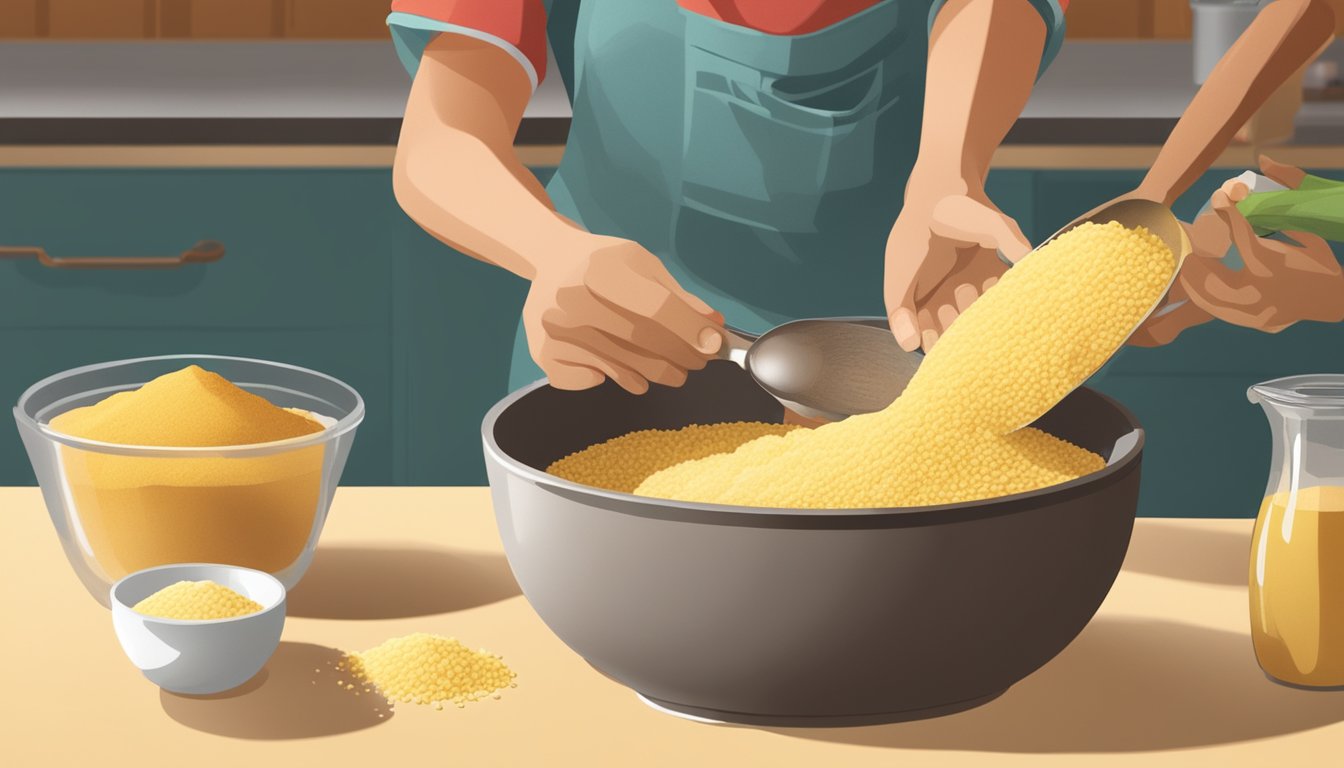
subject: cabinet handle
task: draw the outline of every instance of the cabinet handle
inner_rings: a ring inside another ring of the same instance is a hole
[[[18,259],[32,257],[45,267],[59,269],[95,269],[118,270],[171,269],[185,265],[218,261],[225,253],[224,245],[215,241],[202,241],[175,257],[53,257],[41,246],[0,246],[0,258]]]

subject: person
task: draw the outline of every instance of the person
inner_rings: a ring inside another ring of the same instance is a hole
[[[1249,193],[1244,184],[1229,180],[1210,200],[1210,212],[1185,225],[1194,252],[1184,263],[1167,302],[1130,340],[1136,346],[1161,346],[1172,342],[1186,329],[1215,320],[1276,333],[1299,321],[1344,321],[1344,280],[1339,263],[1326,241],[1307,233],[1288,233],[1293,241],[1260,238],[1234,205]],[[1320,0],[1278,0],[1265,6],[1210,73],[1181,116],[1145,177],[1130,196],[1172,205],[1212,163],[1271,94],[1317,56],[1333,40],[1334,14],[1329,4]],[[1262,156],[1259,165],[1268,178],[1295,189],[1305,173]],[[1234,242],[1247,268],[1235,271],[1221,262],[1223,256]]]
[[[990,200],[983,189],[992,156],[1063,40],[1065,0],[581,0],[394,0],[388,21],[399,53],[414,78],[394,164],[394,194],[409,216],[442,242],[531,281],[515,346],[511,389],[545,376],[556,388],[588,388],[608,379],[637,394],[654,384],[677,386],[716,354],[724,322],[753,333],[797,317],[885,314],[904,348],[926,347],[1008,267],[995,253],[1018,259],[1031,248],[1017,224]],[[526,105],[548,69],[547,36],[574,113],[564,155],[555,175],[544,188],[520,160],[512,144]]]
[[[1184,330],[1215,320],[1275,334],[1302,321],[1344,323],[1344,269],[1328,242],[1315,234],[1290,230],[1284,232],[1291,240],[1258,237],[1253,227],[1235,206],[1250,192],[1244,183],[1230,178],[1210,198],[1210,211],[1186,226],[1193,249],[1178,277],[1178,298],[1187,302],[1169,316],[1159,316],[1149,325],[1139,345],[1157,346],[1173,342]],[[1295,190],[1306,174],[1300,169],[1282,164],[1262,155],[1258,161],[1262,174],[1278,183]],[[1236,270],[1223,262],[1229,246],[1235,246],[1245,266]]]

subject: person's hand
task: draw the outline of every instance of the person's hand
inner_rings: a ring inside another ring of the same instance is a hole
[[[574,240],[563,243],[537,268],[522,314],[531,355],[547,376],[551,385],[561,389],[587,389],[609,378],[628,391],[641,395],[651,382],[676,387],[684,383],[689,370],[701,370],[722,345],[722,315],[678,285],[658,258],[634,242],[576,232]]]
[[[999,279],[1009,266],[997,257],[997,250],[1014,262],[1029,253],[1032,247],[1015,222],[981,194],[922,195],[913,187],[907,191],[906,203],[891,232],[886,249],[884,292],[890,325],[900,345],[908,351],[931,348],[961,312]]]
[[[1313,234],[1288,230],[1283,233],[1296,243],[1257,237],[1252,226],[1235,207],[1250,192],[1245,185],[1234,180],[1225,184],[1211,199],[1212,209],[1242,256],[1245,266],[1242,270],[1230,270],[1216,257],[1198,252],[1188,259],[1178,278],[1190,301],[1211,316],[1232,324],[1276,333],[1300,321],[1344,322],[1344,272],[1326,240]],[[1262,158],[1261,167],[1264,174],[1286,186],[1295,187],[1302,181],[1303,171]]]
[[[1183,285],[1178,280],[1173,282],[1167,294],[1156,309],[1134,333],[1127,344],[1140,347],[1155,347],[1169,344],[1187,329],[1210,321],[1214,318],[1198,305],[1190,301]],[[1221,258],[1231,244],[1231,238],[1221,220],[1212,212],[1195,219],[1193,223],[1180,222],[1192,245],[1192,253],[1183,266],[1187,265],[1196,258]]]
[[[1191,302],[1184,288],[1178,280],[1171,287],[1168,294],[1157,308],[1132,335],[1127,344],[1140,347],[1156,347],[1171,343],[1185,330],[1210,321],[1214,318],[1198,305]],[[1183,223],[1189,233],[1192,227]],[[1197,258],[1193,253],[1187,261]]]

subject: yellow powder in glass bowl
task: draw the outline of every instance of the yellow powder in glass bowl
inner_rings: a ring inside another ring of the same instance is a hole
[[[227,587],[212,581],[189,581],[183,580],[163,588],[133,606],[133,610],[143,615],[161,618],[183,620],[215,620],[245,616],[264,610],[262,605]]]
[[[324,447],[316,445],[264,456],[242,458],[121,456],[61,446],[62,468],[88,552],[111,580],[156,565],[183,562],[212,562],[244,566],[273,573],[288,567],[299,557],[311,533],[319,502]],[[150,381],[136,390],[114,394],[94,405],[70,410],[51,419],[51,429],[74,437],[123,445],[158,447],[220,447],[271,442],[320,432],[325,427],[300,412],[278,407],[211,372],[194,365]]]

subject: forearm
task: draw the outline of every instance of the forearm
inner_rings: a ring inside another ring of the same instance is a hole
[[[1332,37],[1333,13],[1324,0],[1278,0],[1262,10],[1212,71],[1183,114],[1137,192],[1137,196],[1171,205],[1205,171],[1228,145],[1235,133],[1263,105],[1274,91],[1317,54]]]
[[[583,234],[556,212],[541,185],[515,155],[513,139],[531,88],[506,55],[474,41],[456,40],[427,49],[409,99],[393,169],[396,198],[406,213],[429,233],[458,250],[529,279],[535,275],[538,259],[562,242]]]
[[[538,256],[564,239],[580,234],[553,211],[543,189],[511,152],[497,152],[476,138],[453,130],[408,140],[404,133],[398,148],[395,175],[396,198],[406,213],[431,235],[460,251],[529,279],[535,275]]]
[[[993,154],[1028,101],[1039,68],[1047,30],[1039,12],[1026,0],[949,0],[937,15],[930,37],[921,145],[911,183],[925,180],[964,187],[963,192],[976,192],[982,188]]]

